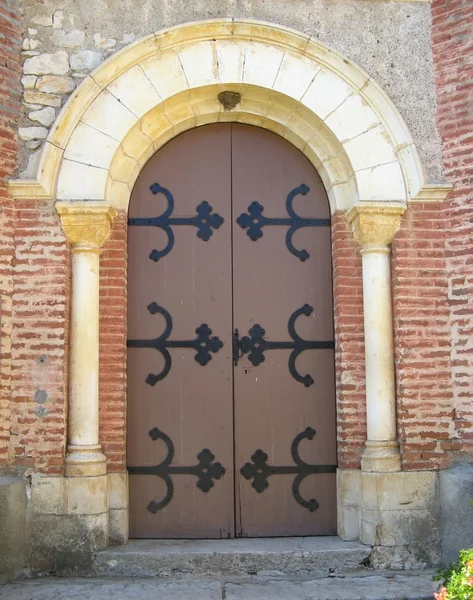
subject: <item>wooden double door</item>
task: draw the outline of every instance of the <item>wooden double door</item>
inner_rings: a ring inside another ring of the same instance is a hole
[[[133,190],[129,215],[128,322],[128,460],[130,496],[130,536],[152,538],[220,538],[250,536],[327,535],[336,533],[335,467],[336,463],[336,434],[330,230],[328,199],[317,173],[302,154],[279,136],[261,129],[240,124],[215,124],[191,130],[168,143],[146,164]]]

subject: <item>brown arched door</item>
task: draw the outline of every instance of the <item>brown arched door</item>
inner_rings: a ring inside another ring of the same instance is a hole
[[[129,215],[128,320],[128,467],[130,475],[130,537],[182,538],[303,535],[328,535],[336,533],[335,471],[336,465],[336,436],[330,226],[330,213],[326,194],[318,174],[302,154],[279,136],[261,129],[240,124],[215,124],[192,130],[167,143],[145,166],[133,190]]]

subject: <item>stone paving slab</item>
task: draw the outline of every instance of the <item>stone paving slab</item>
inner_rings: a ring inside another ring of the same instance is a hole
[[[431,576],[420,575],[416,576],[408,575],[397,575],[391,578],[374,575],[357,578],[328,578],[304,582],[270,581],[263,585],[245,583],[236,585],[228,582],[225,587],[225,600],[369,600],[416,600],[433,599],[433,591],[437,589],[437,585],[432,581]]]
[[[234,578],[230,581],[221,581],[215,578],[143,579],[73,579],[47,578],[23,581],[0,587],[0,600],[224,600],[402,600],[432,600],[437,584],[432,581],[432,571],[404,572],[378,574],[365,574],[307,580],[293,580],[265,577]]]
[[[95,554],[92,566],[87,572],[61,572],[63,576],[80,575],[109,578],[118,577],[167,577],[181,574],[191,576],[234,576],[257,575],[264,571],[280,571],[288,575],[305,574],[309,573],[315,577],[328,576],[330,572],[345,573],[359,568],[371,552],[371,548],[358,542],[345,542],[334,536],[329,537],[237,539],[219,540],[131,540],[125,545],[108,548]]]
[[[222,584],[217,580],[197,581],[193,580],[175,581],[167,581],[149,579],[143,580],[121,580],[115,581],[83,579],[79,580],[46,578],[37,580],[15,583],[0,587],[0,600],[7,600],[222,600]]]

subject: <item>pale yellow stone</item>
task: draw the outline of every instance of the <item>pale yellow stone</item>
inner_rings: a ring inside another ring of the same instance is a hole
[[[95,81],[101,88],[105,88],[109,85],[120,75],[134,66],[146,60],[148,57],[156,55],[159,51],[159,45],[154,34],[151,34],[127,46],[118,52],[114,54],[106,61],[93,71],[92,76]]]
[[[185,121],[195,116],[192,105],[188,102],[184,101],[178,103],[171,100],[163,102],[163,109],[166,116],[169,120],[175,127],[179,125],[180,122]]]
[[[55,207],[60,217],[63,230],[69,242],[73,247],[91,249],[97,249],[101,248],[110,235],[111,224],[116,215],[116,209],[108,204],[96,202],[78,202],[74,203],[64,202],[57,202]]]
[[[342,143],[351,139],[373,127],[379,126],[380,122],[378,117],[372,109],[359,94],[353,94],[340,104],[324,121]]]
[[[310,38],[306,35],[285,27],[273,24],[269,26],[268,24],[249,20],[242,20],[234,19],[232,38],[253,41],[259,41],[274,47],[279,47],[285,49],[290,49],[297,52],[305,52],[308,46]]]
[[[405,202],[407,197],[404,178],[398,161],[358,171],[356,173],[360,201],[394,201]]]
[[[83,121],[96,129],[119,141],[122,139],[138,120],[136,116],[107,91],[105,90],[97,97],[84,114],[82,118]]]
[[[392,202],[366,202],[362,203],[356,203],[352,209],[348,212],[347,217],[352,226],[355,239],[362,248],[371,247],[386,247],[391,244],[395,233],[399,230],[401,217],[404,213],[406,208],[404,204]]]
[[[215,43],[216,47],[219,71],[219,78],[222,83],[229,83],[233,84],[241,82],[243,77],[243,69],[245,48],[241,43],[228,40],[219,40]]]
[[[162,104],[148,113],[141,119],[140,124],[143,133],[155,142],[164,132],[173,130],[173,126],[169,119],[164,112]]]
[[[67,513],[67,499],[65,487],[65,478],[56,476],[55,477],[45,476],[34,474],[31,480],[31,505],[34,513],[52,515],[62,515]]]
[[[420,189],[415,197],[410,199],[410,203],[431,202],[443,202],[447,197],[453,189],[453,185],[449,184],[424,184],[424,186]]]
[[[347,99],[353,92],[353,88],[345,81],[341,77],[326,69],[320,69],[312,82],[301,99],[301,102],[316,114],[319,118],[324,119]]]
[[[110,93],[129,109],[133,113],[139,118],[161,102],[161,98],[144,73],[140,66],[135,66],[130,69],[118,77],[107,89]]]
[[[158,56],[154,56],[140,63],[141,67],[162,99],[166,99],[186,89],[189,87],[177,53],[171,51],[167,51]]]
[[[219,82],[219,71],[217,63],[217,55],[215,45],[207,42],[195,43],[180,48],[178,53],[189,87],[194,88],[207,85],[211,85]]]
[[[132,128],[122,142],[121,146],[125,154],[133,158],[138,162],[139,162],[142,155],[147,151],[149,147],[154,148],[153,140],[143,131],[141,121]]]
[[[91,77],[87,76],[82,81],[80,85],[68,100],[59,116],[51,129],[49,138],[54,144],[60,148],[65,148],[73,132],[86,110],[90,106],[100,93],[101,89]]]
[[[396,161],[396,156],[391,142],[387,133],[382,125],[367,131],[348,141],[343,144],[345,150],[355,171]]]
[[[58,180],[57,193],[58,200],[101,200],[104,198],[105,184],[108,172],[104,169],[90,166],[64,159],[61,168]]]
[[[245,51],[245,60],[243,74],[243,82],[247,84],[252,84],[267,88],[272,89],[285,53],[281,49],[258,43],[248,42]]]
[[[118,545],[122,545],[127,543],[129,535],[129,514],[127,509],[112,509],[109,511],[108,534],[108,541],[110,546]]]
[[[127,471],[122,473],[112,473],[108,475],[109,482],[108,485],[108,505],[110,509],[124,509],[128,508],[128,475]]]
[[[273,89],[297,100],[300,100],[308,89],[314,78],[320,70],[320,65],[306,57],[286,52],[280,67],[274,84]]]
[[[105,475],[96,477],[74,477],[66,478],[67,488],[67,514],[74,515],[92,515],[104,513],[108,511],[108,477]]]
[[[73,133],[64,153],[64,157],[77,162],[103,168],[108,169],[114,154],[119,145],[118,141],[86,124],[80,122]]]
[[[117,210],[122,210],[126,211],[128,207],[130,199],[131,194],[130,189],[126,183],[118,182],[113,181],[109,176],[106,183],[105,196],[105,201],[110,204],[114,206]]]
[[[161,50],[172,49],[194,42],[207,40],[231,38],[234,28],[234,24],[233,19],[220,19],[216,20],[212,20],[189,23],[187,27],[178,26],[172,27],[156,34],[158,44]]]
[[[121,146],[116,150],[116,152],[108,172],[110,177],[115,181],[124,183],[128,183],[133,173],[138,167],[137,161],[133,158],[125,154]]]
[[[395,155],[401,167],[405,181],[407,197],[409,202],[418,195],[425,186],[423,177],[425,172],[419,173],[415,166],[419,158],[417,150],[413,143],[411,145],[400,148],[396,151]],[[445,184],[450,188],[449,184]],[[444,195],[442,199],[446,198]]]

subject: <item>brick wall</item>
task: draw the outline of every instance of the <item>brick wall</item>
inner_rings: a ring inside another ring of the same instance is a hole
[[[430,469],[445,466],[449,461],[450,439],[453,432],[452,423],[452,402],[450,356],[450,332],[447,293],[444,218],[442,204],[411,204],[402,220],[401,228],[393,241],[392,264],[392,282],[397,401],[398,432],[404,469]]]
[[[126,443],[126,328],[127,242],[127,218],[125,213],[120,213],[114,221],[110,238],[107,243],[101,256],[100,275],[100,372],[99,376],[100,422],[99,440],[109,463],[108,471],[124,471],[126,467],[125,459]]]
[[[451,449],[455,454],[473,453],[473,241],[473,3],[469,0],[432,0],[432,26],[434,61],[436,73],[438,111],[438,126],[443,144],[444,172],[446,180],[454,184],[455,188],[445,206],[444,218],[447,231],[446,240],[446,254],[448,277],[448,304],[451,327],[451,357],[453,388],[452,427]]]
[[[359,468],[360,458],[366,437],[366,415],[363,304],[362,272],[361,259],[354,237],[343,213],[338,211],[332,218],[332,245],[335,335],[336,354],[337,426],[338,460],[340,468]]]
[[[0,303],[0,472],[8,468],[9,456],[11,412],[10,408],[11,366],[12,297],[13,282],[12,277],[13,242],[14,224],[13,203],[6,190],[6,181],[14,174],[17,145],[17,124],[21,108],[20,104],[22,91],[19,81],[21,72],[20,55],[22,32],[20,6],[18,0],[0,0]]]
[[[11,444],[12,450],[11,466],[17,473],[32,469],[52,474],[62,473],[66,441],[67,355],[70,273],[70,251],[61,229],[53,202],[26,201],[15,201],[16,208],[14,273],[12,356],[12,381]]]

